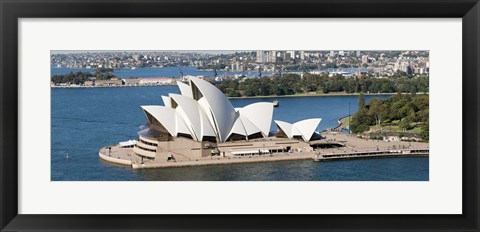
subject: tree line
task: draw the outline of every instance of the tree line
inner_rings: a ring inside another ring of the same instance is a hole
[[[287,74],[279,77],[246,78],[239,80],[225,80],[216,84],[217,87],[229,97],[251,96],[288,95],[299,94],[311,92],[324,93],[338,92],[355,93],[391,93],[400,92],[405,93],[428,92],[428,76],[410,77],[406,76],[386,78],[375,78],[366,76],[360,77],[345,78],[341,75],[335,75],[329,78],[328,74],[304,74],[302,78],[297,74]]]
[[[79,85],[83,84],[87,81],[94,78],[94,79],[99,80],[108,80],[116,76],[111,73],[112,71],[113,73],[113,69],[107,68],[100,68],[95,70],[95,72],[82,72],[80,71],[76,72],[72,72],[72,71],[66,74],[54,75],[51,77],[51,81],[56,84],[61,83],[69,83]]]
[[[358,107],[358,111],[353,115],[350,126],[350,130],[354,133],[361,133],[369,130],[371,126],[386,124],[395,122],[398,127],[409,131],[415,127],[421,127],[421,135],[424,140],[429,140],[429,95],[425,94],[420,95],[412,94],[401,94],[399,93],[386,99],[372,98],[367,105],[365,102],[364,94],[359,94]]]

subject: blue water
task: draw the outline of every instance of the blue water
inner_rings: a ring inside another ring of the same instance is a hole
[[[407,158],[391,158],[371,159],[351,160],[328,162],[314,162],[310,160],[273,162],[268,163],[246,164],[238,164],[218,166],[208,166],[165,169],[145,170],[133,171],[143,180],[172,180],[176,181],[187,180],[235,181],[341,181],[424,181],[429,179],[428,172],[429,167],[428,158],[422,157],[411,157]]]
[[[121,78],[125,78],[138,77],[142,78],[159,77],[172,77],[177,78],[182,77],[181,72],[185,75],[202,76],[214,76],[214,71],[206,70],[199,70],[193,66],[186,66],[184,67],[175,67],[153,68],[138,68],[134,70],[126,68],[118,69],[114,70],[113,74]],[[71,72],[94,72],[96,69],[76,68],[59,68],[51,67],[51,75],[55,75],[64,74]],[[225,75],[223,74],[232,75],[244,75],[248,77],[258,76],[259,72],[245,72],[237,71],[231,72],[217,71],[217,75]],[[266,75],[271,73],[263,73]]]
[[[161,95],[172,93],[180,93],[177,86],[157,86],[155,87],[95,88],[75,89],[51,89],[51,111],[52,134],[51,179],[55,181],[64,180],[228,180],[319,180],[323,181],[340,180],[428,180],[428,158],[397,158],[339,161],[318,163],[308,160],[265,163],[212,166],[165,169],[133,170],[131,168],[107,163],[98,158],[98,149],[104,146],[131,139],[137,139],[137,132],[146,119],[140,107],[142,105],[162,105]],[[316,97],[269,98],[251,99],[231,99],[234,107],[241,107],[254,102],[280,100],[280,107],[275,108],[273,119],[294,122],[305,118],[318,117],[323,119],[318,129],[321,130],[336,126],[338,118],[348,114],[348,104],[353,114],[357,109],[357,96],[324,96]],[[366,96],[367,101],[374,96]],[[276,129],[272,124],[272,130]],[[377,96],[384,98],[388,96]]]

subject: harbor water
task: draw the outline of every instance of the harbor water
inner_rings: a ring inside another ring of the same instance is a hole
[[[98,150],[103,146],[137,138],[137,132],[146,119],[140,105],[164,105],[160,97],[169,93],[180,93],[177,86],[155,86],[150,87],[51,89],[51,181],[58,181],[174,181],[179,180],[202,181],[230,181],[234,180],[251,181],[350,181],[356,180],[367,181],[429,181],[429,157],[372,159],[326,162],[313,162],[313,160],[286,161],[266,163],[255,163],[215,166],[206,166],[160,169],[133,170],[129,167],[107,163],[99,159]],[[255,102],[264,101],[272,102],[278,100],[281,106],[274,109],[273,119],[292,122],[314,117],[322,118],[318,131],[337,126],[338,118],[347,115],[349,111],[353,114],[357,109],[357,96],[318,96],[316,97],[255,98],[249,99],[232,99],[232,104],[236,107],[241,107]],[[389,96],[366,96],[367,101],[375,97],[385,98]],[[273,122],[270,130],[277,130]]]

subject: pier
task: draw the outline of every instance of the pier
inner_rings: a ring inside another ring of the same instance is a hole
[[[326,161],[346,159],[372,158],[376,158],[399,157],[406,157],[425,156],[429,156],[429,149],[413,149],[411,150],[399,150],[377,151],[366,151],[362,152],[342,153],[317,154],[313,157],[314,161]]]

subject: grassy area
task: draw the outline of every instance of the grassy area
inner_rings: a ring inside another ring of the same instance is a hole
[[[399,127],[398,124],[393,124],[395,125],[390,125],[372,126],[370,128],[371,130],[376,131],[380,130],[380,129],[384,131],[389,131],[402,132],[417,133],[421,133],[422,131],[421,126],[419,125],[410,130],[404,130],[404,129]]]
[[[412,125],[416,126],[412,129],[408,130],[404,130],[404,129],[399,127],[398,122],[399,124],[399,120],[393,120],[393,121],[386,123],[385,123],[380,126],[370,126],[370,130],[373,131],[379,131],[380,129],[383,131],[405,132],[414,133],[421,133],[422,131],[421,126],[423,125],[420,123],[415,123]],[[351,117],[346,117],[341,119],[341,123],[344,125],[343,128],[349,128],[350,123],[353,123],[353,116],[349,116]]]
[[[343,123],[345,124],[346,128],[349,128],[350,124],[352,121],[352,116],[348,117],[347,117],[343,119]]]
[[[342,128],[344,129],[349,128],[350,122],[351,124],[352,116],[348,117],[346,117],[341,119],[340,121],[343,126]],[[349,119],[350,117],[350,121]]]
[[[421,133],[422,131],[421,127],[417,127],[413,128],[413,129],[408,131],[408,132],[417,133]]]

